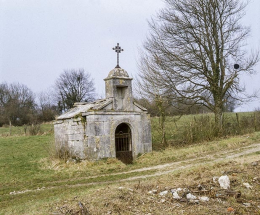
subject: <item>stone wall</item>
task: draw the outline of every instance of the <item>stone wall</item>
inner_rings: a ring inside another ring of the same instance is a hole
[[[86,113],[86,120],[87,121],[86,128],[86,135],[88,139],[87,144],[86,154],[88,158],[94,159],[98,159],[108,157],[116,157],[115,144],[115,131],[118,125],[122,123],[126,123],[130,127],[131,131],[132,139],[132,144],[133,158],[140,154],[152,151],[151,134],[151,128],[149,115],[145,113],[137,113],[129,112],[131,113],[123,112],[101,112],[97,113],[93,112],[94,113]]]
[[[85,137],[85,122],[80,118],[72,118],[74,119],[70,119],[60,120],[56,121],[54,125],[55,141],[57,150],[61,149],[63,147],[67,149],[73,157],[76,157],[81,159],[85,159],[86,157],[84,151],[84,144],[86,140]]]
[[[93,112],[84,113],[82,117],[79,118],[59,120],[55,122],[54,126],[56,147],[67,147],[73,156],[82,159],[96,160],[109,157],[116,157],[115,142],[115,131],[118,125],[125,123],[130,127],[132,138],[132,151],[134,159],[139,154],[140,154],[152,151],[151,134],[151,128],[149,115],[145,113],[129,112]]]

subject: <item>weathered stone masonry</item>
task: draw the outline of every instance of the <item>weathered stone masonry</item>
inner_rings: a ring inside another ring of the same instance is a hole
[[[131,78],[130,79],[126,71],[120,68],[114,68],[105,80],[106,88],[106,97],[107,98],[90,103],[75,103],[73,108],[69,111],[58,117],[54,124],[55,137],[56,147],[66,146],[71,151],[73,155],[81,159],[86,159],[95,160],[110,157],[116,157],[123,161],[126,156],[132,156],[132,160],[139,154],[140,154],[152,151],[150,117],[145,108],[134,102],[133,102]]]

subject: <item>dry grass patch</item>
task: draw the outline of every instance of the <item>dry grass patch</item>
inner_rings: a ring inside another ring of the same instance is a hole
[[[120,183],[115,185],[103,186],[96,190],[87,193],[83,191],[78,195],[51,205],[49,213],[55,212],[62,214],[80,214],[81,210],[79,202],[83,205],[89,214],[183,214],[260,214],[260,163],[258,154],[253,154],[245,157],[241,157],[231,161],[220,162],[209,165],[201,165],[197,167],[154,178],[148,180]],[[178,200],[173,198],[171,190],[177,188],[184,188],[197,197],[205,196],[209,197],[209,201],[193,201],[187,200],[185,191],[179,194],[183,197]],[[231,186],[228,190],[222,189],[219,184],[213,182],[213,176],[229,175]],[[252,190],[245,187],[244,183],[248,183],[252,186]],[[164,196],[160,193],[164,191],[169,191]]]
[[[94,175],[98,173],[107,172],[105,171],[119,170],[123,169],[127,166],[125,164],[115,158],[111,158],[105,159],[99,161],[95,161],[83,160],[79,162],[77,162],[73,160],[68,160],[68,162],[61,161],[60,159],[56,159],[54,158],[50,160],[49,158],[44,158],[39,161],[42,169],[48,169],[58,171],[65,171],[69,172],[82,171],[88,171],[90,175],[92,172]]]
[[[204,142],[199,144],[195,144],[189,145],[185,147],[170,147],[164,150],[158,151],[154,151],[151,153],[146,154],[136,159],[136,164],[143,165],[141,166],[154,165],[177,161],[184,159],[190,159],[210,155],[219,151],[219,152],[236,149],[242,147],[244,147],[256,142],[256,141],[260,141],[260,131],[255,133],[242,136],[232,137],[228,139],[223,139],[216,141],[208,142]]]

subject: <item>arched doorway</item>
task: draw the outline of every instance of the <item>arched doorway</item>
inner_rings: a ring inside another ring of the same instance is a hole
[[[117,126],[115,133],[115,142],[116,154],[116,158],[127,164],[129,164],[133,162],[132,149],[132,145],[131,130],[129,126],[125,123],[122,123]]]

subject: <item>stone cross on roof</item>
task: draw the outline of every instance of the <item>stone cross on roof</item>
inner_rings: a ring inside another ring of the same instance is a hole
[[[121,46],[120,48],[119,43],[117,43],[117,46],[113,48],[113,51],[114,49],[117,54],[117,64],[116,68],[120,68],[119,63],[119,53],[122,53],[120,52],[125,50],[121,49]]]

